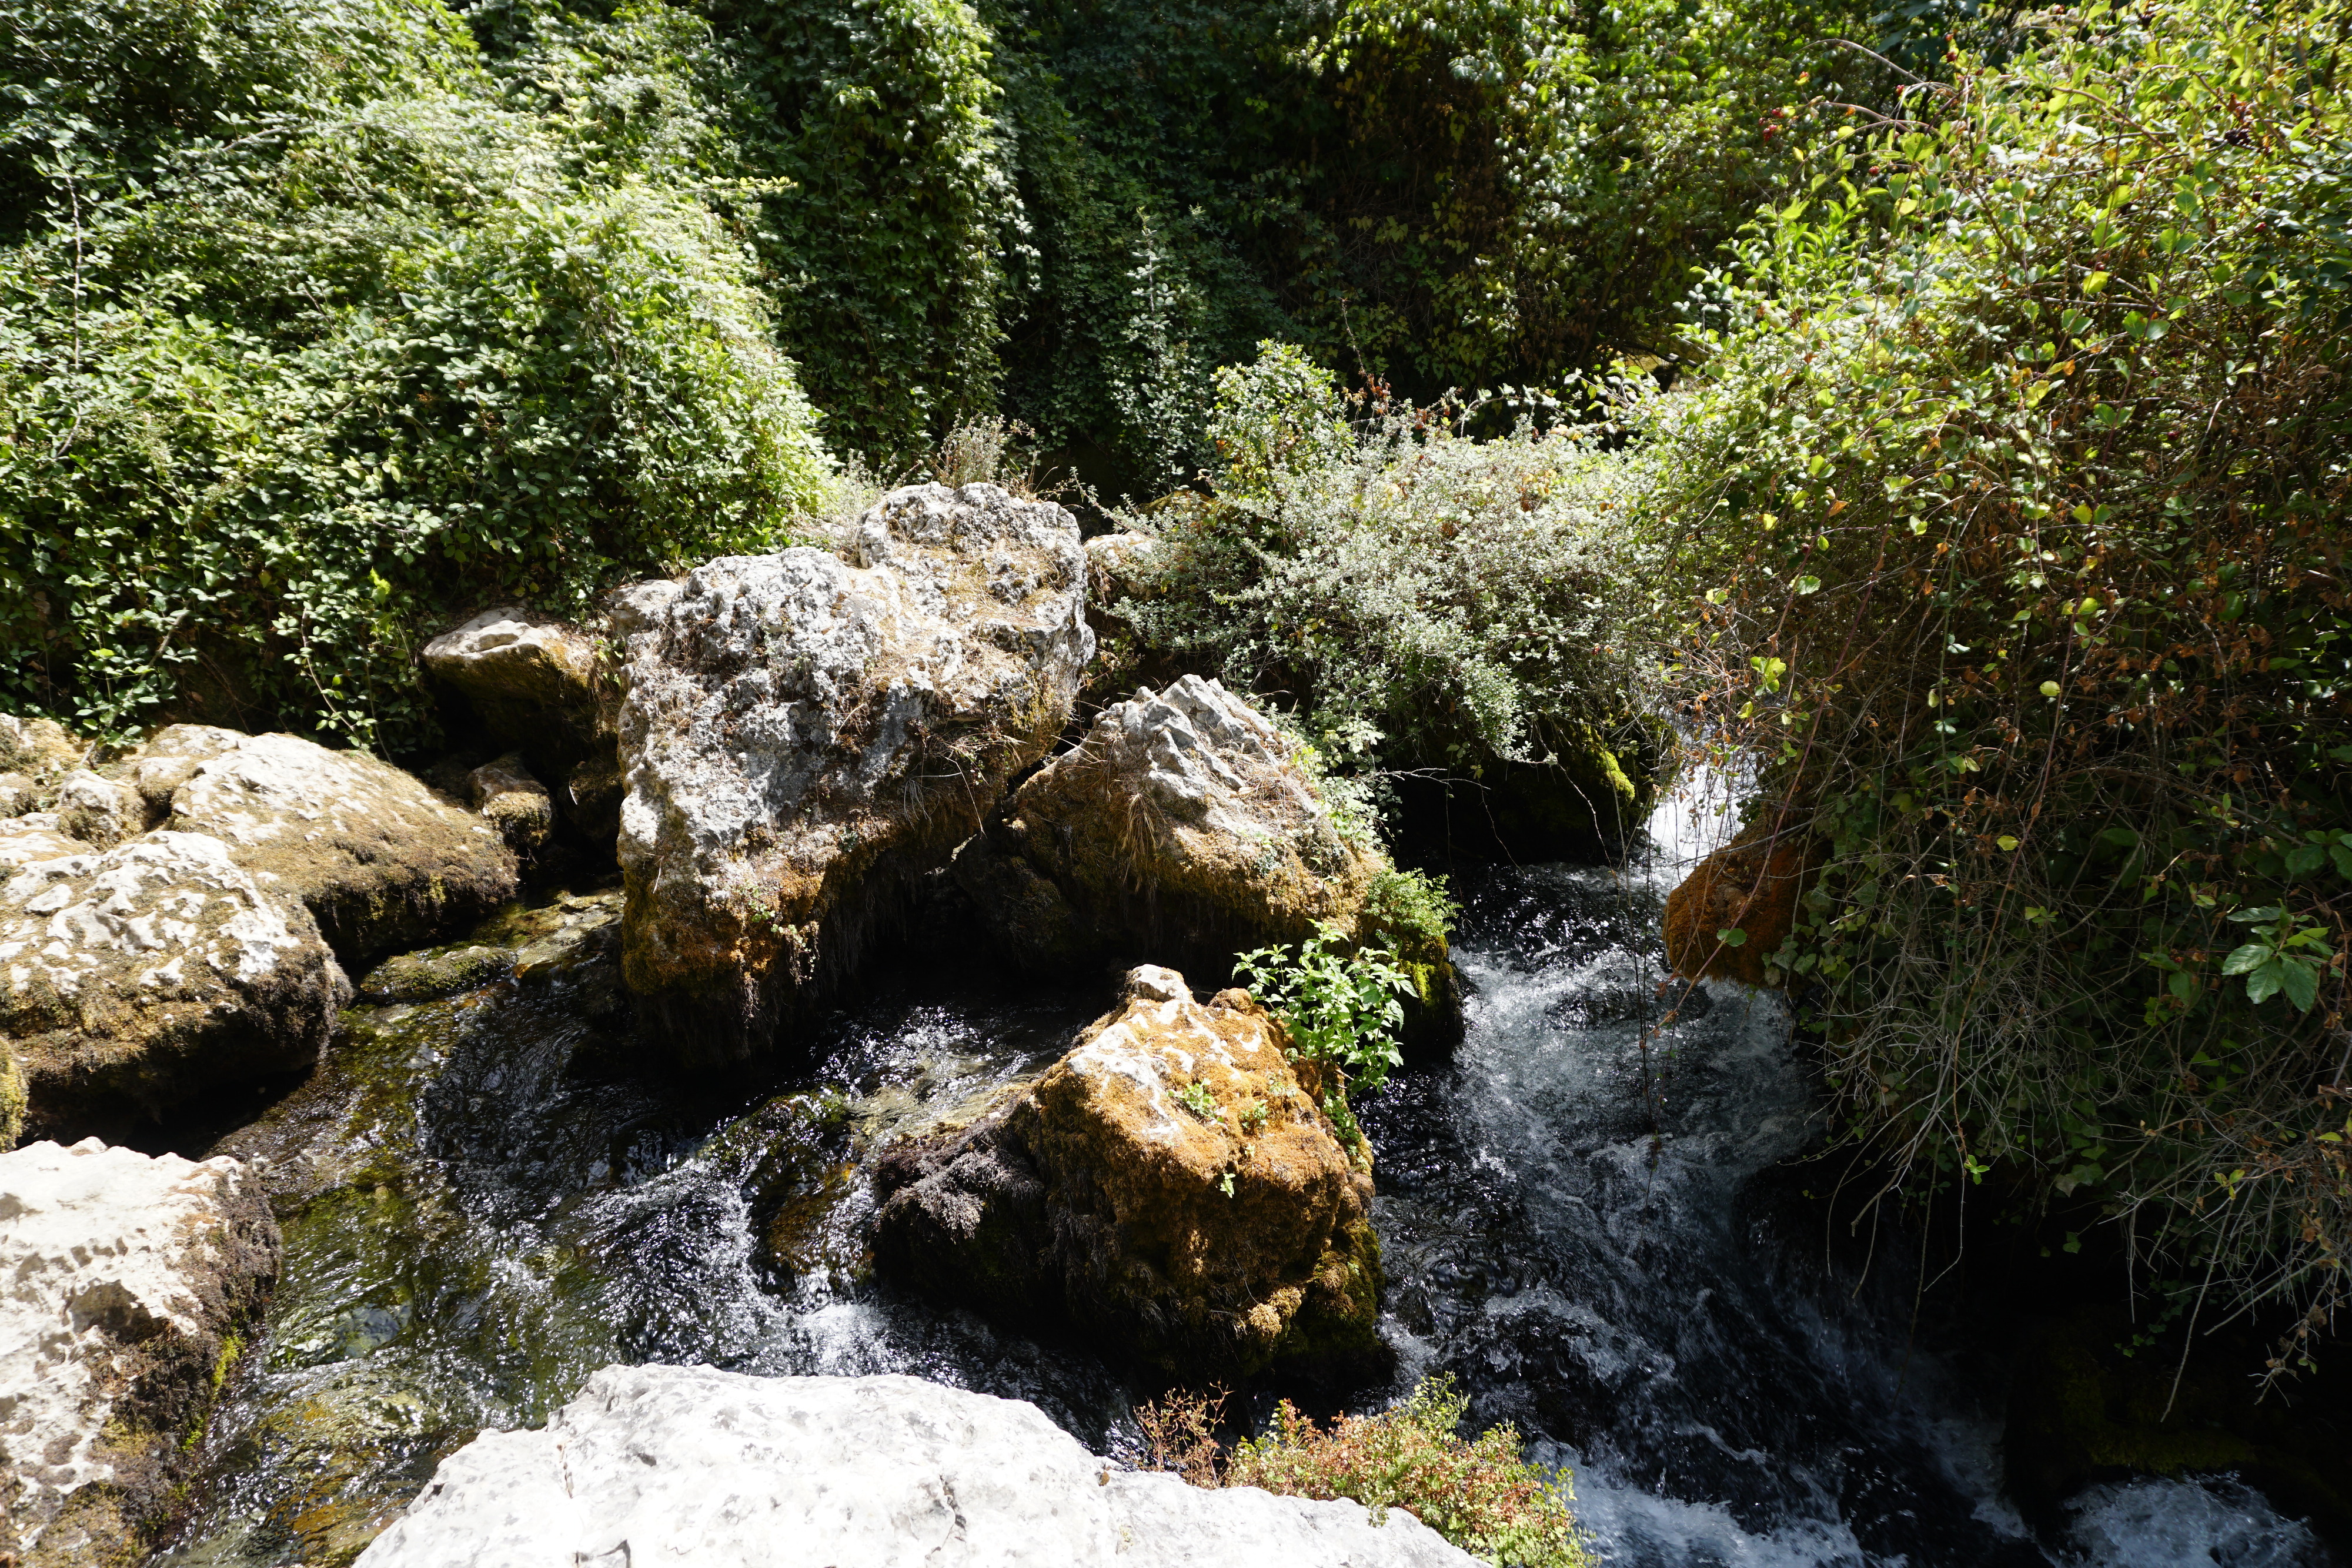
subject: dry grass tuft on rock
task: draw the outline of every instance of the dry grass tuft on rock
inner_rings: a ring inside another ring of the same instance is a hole
[[[1517,1429],[1507,1423],[1468,1438],[1458,1432],[1467,1401],[1444,1375],[1424,1381],[1405,1401],[1386,1411],[1364,1416],[1341,1416],[1325,1427],[1283,1400],[1267,1432],[1223,1448],[1214,1435],[1225,1397],[1180,1394],[1138,1410],[1150,1467],[1177,1472],[1196,1487],[1252,1487],[1280,1495],[1360,1501],[1378,1519],[1390,1508],[1407,1511],[1457,1546],[1503,1568],[1586,1568],[1592,1562],[1569,1505],[1573,1495],[1568,1472],[1547,1470],[1526,1460]]]

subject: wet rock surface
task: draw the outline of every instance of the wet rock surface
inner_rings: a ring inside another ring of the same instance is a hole
[[[359,1560],[365,1568],[564,1568],[583,1562],[669,1560],[730,1568],[782,1563],[890,1564],[1202,1564],[1290,1562],[1374,1568],[1444,1568],[1475,1563],[1402,1510],[1377,1523],[1360,1504],[1278,1498],[1251,1489],[1200,1490],[1170,1475],[1117,1469],[1089,1453],[1033,1406],[902,1376],[753,1378],[702,1367],[607,1367],[541,1431],[488,1434],[445,1461],[418,1502]]]
[[[877,1165],[876,1252],[881,1267],[929,1293],[976,1306],[1005,1322],[1064,1321],[1113,1348],[1190,1378],[1246,1375],[1286,1357],[1360,1357],[1375,1352],[1381,1254],[1368,1217],[1372,1192],[1368,1150],[1351,1155],[1285,1054],[1279,1026],[1238,990],[1199,1003],[1174,971],[1147,967],[1129,974],[1126,1007],[1092,1025],[1061,1061],[961,1129],[950,1128],[887,1150]]]
[[[132,1562],[187,1470],[215,1394],[278,1274],[280,1240],[254,1174],[236,1160],[148,1156],[91,1139],[67,1148],[45,1141],[0,1155],[0,1556],[14,1552],[26,1567]]]
[[[151,1113],[223,1081],[304,1067],[315,1060],[351,988],[304,905],[236,862],[226,843],[208,835],[162,830],[101,851],[35,827],[8,834],[5,860],[23,855],[0,882],[0,1030],[22,1069],[36,1132],[141,1106]]]
[[[1759,821],[1698,862],[1667,897],[1662,925],[1668,963],[1675,973],[1689,978],[1727,979],[1759,988],[1771,980],[1772,957],[1796,927],[1800,903],[1823,857],[1825,845],[1798,825],[1778,832],[1770,821]]]
[[[1084,622],[1085,571],[1076,521],[1056,505],[1018,502],[994,485],[895,490],[865,515],[839,557],[809,548],[710,561],[677,583],[644,584],[618,599],[614,621],[627,646],[620,747],[627,785],[618,851],[628,894],[627,982],[686,1055],[721,1060],[753,1054],[846,973],[918,875],[937,868],[975,828],[1013,773],[1041,757],[1066,720],[1095,639]]]

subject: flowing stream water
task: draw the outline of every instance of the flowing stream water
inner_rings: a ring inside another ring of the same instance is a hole
[[[1096,1356],[899,1295],[865,1272],[866,1156],[879,1141],[1043,1066],[1110,999],[1110,981],[1008,985],[950,928],[925,933],[825,1029],[803,1067],[756,1092],[651,1071],[622,1026],[612,955],[614,894],[560,897],[477,934],[504,956],[448,962],[448,977],[363,1009],[316,1076],[221,1149],[271,1161],[288,1258],[265,1341],[245,1360],[209,1435],[191,1518],[154,1560],[176,1568],[346,1563],[475,1430],[539,1423],[610,1362],[696,1362],[761,1374],[905,1372],[1033,1402],[1097,1451],[1133,1453],[1135,1387]],[[1692,851],[1696,819],[1669,810],[1653,823],[1654,847],[1625,867],[1548,865],[1492,870],[1471,879],[1456,956],[1470,988],[1467,1039],[1451,1061],[1408,1070],[1361,1111],[1377,1149],[1395,1384],[1356,1394],[1374,1406],[1433,1371],[1454,1375],[1481,1422],[1515,1421],[1542,1461],[1573,1467],[1578,1511],[1605,1563],[1628,1564],[2171,1564],[2314,1568],[2335,1562],[2310,1530],[2228,1477],[2095,1487],[2071,1503],[2065,1539],[2038,1542],[2000,1494],[1998,1365],[1923,1343],[1904,1292],[1824,1256],[1820,1222],[1782,1172],[1819,1137],[1818,1106],[1777,998],[1708,986],[1660,1030],[1658,904]]]

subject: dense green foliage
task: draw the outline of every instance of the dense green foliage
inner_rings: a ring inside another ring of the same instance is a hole
[[[1377,1092],[1402,1060],[1395,1035],[1403,1019],[1402,999],[1415,994],[1412,979],[1395,965],[1393,952],[1374,947],[1353,950],[1328,927],[1294,946],[1271,946],[1241,954],[1235,959],[1235,975],[1247,983],[1255,998],[1284,1023],[1295,1058],[1314,1065],[1321,1077],[1323,1108],[1350,1144],[1360,1144],[1362,1136],[1349,1106],[1349,1095]]]
[[[1465,410],[1372,404],[1358,427],[1332,377],[1293,349],[1269,345],[1255,364],[1223,371],[1210,432],[1221,456],[1209,496],[1140,521],[1158,529],[1157,547],[1136,567],[1137,592],[1120,612],[1162,655],[1214,668],[1234,685],[1289,694],[1325,764],[1341,773],[1373,763],[1477,774],[1501,759],[1533,762],[1591,751],[1598,739],[1638,749],[1652,673],[1620,631],[1633,623],[1638,559],[1628,527],[1639,474],[1570,430],[1542,433],[1529,424],[1485,442],[1464,434]]]
[[[1644,407],[1655,514],[1675,537],[1669,602],[1698,603],[1689,665],[1704,714],[1763,768],[1769,824],[1823,841],[1829,859],[1777,964],[1799,984],[1856,1136],[1914,1186],[2004,1167],[2042,1190],[2102,1203],[2130,1247],[2136,1276],[2210,1313],[2207,1291],[2284,1304],[2300,1343],[2343,1296],[2352,1230],[2352,1087],[2345,1077],[2347,920],[2352,914],[2352,639],[2345,573],[2352,413],[2345,356],[2352,263],[2352,110],[2337,76],[2348,13],[2333,0],[2257,14],[2228,4],[2175,0],[2126,13],[2097,5],[2051,22],[2002,67],[1963,60],[1951,84],[1912,95],[1909,118],[1815,143],[1809,187],[1768,213],[1711,297],[1694,382]]]
[[[1591,1557],[1570,1512],[1572,1479],[1566,1470],[1549,1471],[1527,1461],[1517,1429],[1506,1423],[1468,1438],[1459,1433],[1468,1405],[1449,1376],[1424,1379],[1402,1403],[1371,1416],[1341,1416],[1325,1427],[1282,1399],[1266,1431],[1224,1448],[1213,1434],[1222,1402],[1179,1395],[1138,1411],[1153,1467],[1179,1471],[1194,1486],[1251,1486],[1275,1494],[1362,1502],[1377,1521],[1387,1508],[1402,1508],[1474,1557],[1508,1568],[1585,1568]]]
[[[1020,225],[994,112],[1001,89],[989,72],[992,38],[963,0],[715,0],[709,9],[721,44],[712,72],[743,174],[764,193],[754,231],[775,288],[782,333],[804,365],[810,388],[851,446],[880,453],[910,451],[994,402],[1003,246],[1017,239]]]
[[[673,149],[632,141],[590,104],[548,113],[530,78],[508,90],[447,11],[422,0],[257,0],[206,6],[45,3],[0,11],[0,53],[14,88],[1,139],[12,204],[0,225],[22,237],[0,255],[0,636],[9,706],[108,732],[176,711],[242,724],[291,719],[364,742],[412,744],[429,729],[414,678],[414,645],[461,608],[513,596],[577,612],[614,580],[725,549],[763,545],[826,496],[830,467],[741,246],[670,172]]]

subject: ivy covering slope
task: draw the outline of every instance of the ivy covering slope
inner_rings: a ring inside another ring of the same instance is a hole
[[[1775,964],[1798,985],[1856,1140],[1912,1190],[2000,1170],[2110,1218],[2139,1284],[2208,1323],[2251,1302],[2282,1314],[2292,1357],[2344,1300],[2352,1233],[2352,1083],[2346,1071],[2347,916],[2352,916],[2352,642],[2345,556],[2352,475],[2352,398],[2345,359],[2352,261],[2352,114],[2338,73],[2352,15],[2336,0],[2272,7],[2168,0],[2053,16],[2005,67],[1962,59],[1950,84],[1915,91],[1909,117],[1814,144],[1810,188],[1766,214],[1712,295],[1693,383],[1646,408],[1656,517],[1674,540],[1669,605],[1695,605],[1689,667],[1703,714],[1763,769],[1765,825],[1821,841],[1828,860]]]

